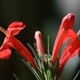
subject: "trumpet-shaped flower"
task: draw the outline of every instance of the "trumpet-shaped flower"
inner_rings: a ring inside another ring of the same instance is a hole
[[[3,59],[8,59],[9,58],[11,54],[11,50],[10,49],[11,47],[18,51],[20,54],[21,55],[27,60],[29,61],[34,68],[36,68],[36,66],[34,60],[32,56],[28,50],[19,40],[14,37],[16,35],[24,28],[25,28],[25,25],[21,22],[16,22],[18,21],[11,23],[8,28],[7,30],[4,30],[1,26],[0,29],[5,35],[6,33],[6,36],[2,45],[0,48],[0,58]]]
[[[67,37],[67,39],[71,38],[71,40],[70,43],[66,47],[64,50],[60,58],[60,60],[59,60],[59,70],[58,70],[58,74],[61,74],[61,73],[65,65],[66,65],[67,62],[70,58],[73,58],[79,52],[79,48],[80,48],[80,40],[78,39],[79,33],[80,31],[78,32],[78,34],[71,30],[69,31],[70,33],[67,33],[67,36],[66,37]],[[71,33],[73,33],[71,34]],[[70,31],[71,31],[71,32]]]
[[[72,13],[68,13],[70,14],[66,15],[63,19],[59,30],[55,41],[52,53],[53,64],[57,63],[56,62],[57,57],[59,53],[60,49],[62,45],[66,35],[70,29],[72,29],[74,22],[74,15]]]

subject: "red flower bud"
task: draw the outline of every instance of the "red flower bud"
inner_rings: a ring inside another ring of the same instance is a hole
[[[35,33],[35,37],[37,49],[39,55],[41,55],[45,54],[44,44],[43,44],[42,40],[42,36],[40,31],[36,31]]]

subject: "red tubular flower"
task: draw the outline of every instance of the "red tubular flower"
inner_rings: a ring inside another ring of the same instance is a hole
[[[40,31],[36,31],[35,33],[35,37],[37,49],[39,55],[41,55],[45,54],[44,44],[43,44],[42,40],[42,36]]]
[[[58,54],[62,45],[65,38],[66,33],[67,35],[68,30],[72,29],[74,21],[74,15],[71,13],[70,13],[63,18],[63,19],[59,30],[55,41],[52,53],[53,64],[55,64]]]
[[[58,69],[58,75],[60,75],[65,65],[65,66],[68,60],[71,58],[73,58],[79,52],[79,48],[80,48],[80,40],[78,39],[78,36],[80,35],[79,33],[80,31],[78,33],[75,33],[74,31],[71,30],[69,31],[70,33],[67,33],[67,36],[66,36],[67,38],[71,38],[71,40],[70,43],[67,45],[60,58],[60,60],[59,60],[59,69]],[[70,32],[71,31],[71,32]],[[71,34],[72,33],[72,34]]]
[[[1,31],[6,34],[6,36],[2,45],[0,48],[0,58],[3,59],[8,59],[10,57],[11,53],[10,47],[11,47],[18,51],[20,54],[21,55],[27,60],[29,61],[34,68],[36,68],[36,66],[34,60],[32,56],[28,50],[26,47],[25,49],[25,47],[19,40],[14,37],[16,35],[24,28],[25,28],[25,25],[21,22],[16,22],[18,21],[14,22],[11,24],[9,26],[7,30],[4,30],[1,26],[0,29]]]

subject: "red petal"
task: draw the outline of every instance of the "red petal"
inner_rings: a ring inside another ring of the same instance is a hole
[[[6,36],[4,40],[4,41],[1,47],[0,48],[1,51],[5,49],[9,48],[8,41],[9,43],[9,40]]]
[[[65,52],[67,53],[63,60],[61,61],[59,61],[59,65],[58,74],[60,75],[62,72],[65,65],[70,57],[70,53],[69,52]]]
[[[8,28],[7,31],[8,31],[10,35],[17,35],[24,27],[25,29],[25,25],[21,22],[16,21],[12,23],[11,23]]]
[[[71,40],[77,37],[77,34],[71,29],[69,30],[68,31],[66,35],[65,36],[65,40],[64,38],[63,44],[67,42],[67,40],[71,39]]]
[[[62,19],[61,28],[62,29],[63,28],[68,29],[72,29],[75,17],[74,14],[70,13],[68,14]]]
[[[72,54],[70,58],[74,58],[79,51],[79,49],[76,49]]]
[[[76,50],[80,47],[80,41],[76,38],[74,40],[71,41],[63,52],[60,59],[60,63],[62,63],[62,66],[63,64],[66,64],[69,58],[71,58],[72,56],[75,56],[77,54],[77,52],[75,53]],[[67,53],[69,53],[69,56],[68,59],[66,59],[67,57],[66,56],[67,56]],[[66,58],[65,57],[66,57]],[[66,61],[65,60],[66,60]],[[65,62],[64,62],[65,61]]]
[[[9,49],[4,50],[0,51],[0,59],[8,59],[9,58],[11,54],[11,50]]]
[[[70,54],[70,58],[71,56],[75,51],[76,50],[78,49],[80,45],[80,42],[77,38],[71,41],[63,52],[63,54],[61,56],[60,61],[62,61],[66,55],[66,52],[69,52]]]

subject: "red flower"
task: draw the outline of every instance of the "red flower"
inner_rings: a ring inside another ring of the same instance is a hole
[[[44,44],[43,44],[42,40],[42,36],[40,31],[36,31],[35,33],[35,37],[37,49],[39,55],[41,55],[45,54]]]
[[[3,59],[8,59],[10,57],[11,53],[10,47],[11,47],[18,51],[20,54],[21,55],[27,60],[29,61],[34,68],[36,68],[36,66],[34,60],[32,56],[28,50],[28,49],[24,47],[24,46],[19,40],[14,37],[16,35],[24,28],[25,28],[25,25],[21,22],[16,22],[18,21],[14,22],[11,24],[9,26],[7,30],[4,30],[4,29],[0,27],[0,29],[2,32],[6,34],[6,36],[2,45],[0,48],[0,58]]]
[[[70,33],[67,33],[67,36],[66,36],[68,39],[71,38],[71,40],[70,43],[67,45],[60,58],[60,60],[59,60],[59,70],[58,70],[58,73],[61,73],[64,67],[69,59],[74,57],[79,52],[79,48],[80,48],[80,40],[78,39],[78,36],[80,35],[71,30],[69,31]],[[68,37],[68,36],[70,36]],[[71,31],[71,32],[70,31]],[[72,34],[71,33],[72,33]]]
[[[71,13],[70,13],[64,17],[61,24],[60,28],[55,41],[52,53],[53,64],[55,64],[57,57],[59,53],[61,47],[65,38],[65,36],[68,32],[71,28],[72,29],[74,21],[74,15]]]
[[[57,78],[59,78],[61,73],[62,73],[62,71],[67,62],[70,58],[75,56],[77,53],[78,51],[79,53],[80,45],[80,40],[78,39],[78,35],[80,35],[80,32],[76,33],[74,32],[72,26],[73,28],[74,20],[74,15],[71,13],[70,13],[64,17],[61,24],[60,28],[55,41],[52,54],[52,55],[53,62],[54,66],[57,60],[57,58],[59,54],[59,52],[63,44],[66,43],[70,38],[70,42],[66,47],[64,51],[63,51],[61,56],[60,57],[59,63],[59,67],[57,71]]]

